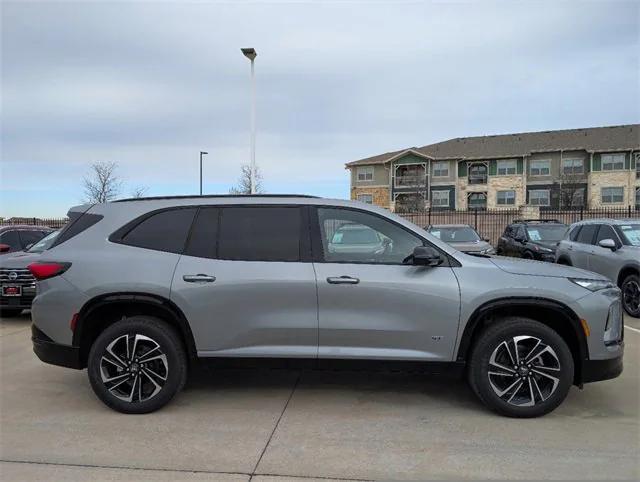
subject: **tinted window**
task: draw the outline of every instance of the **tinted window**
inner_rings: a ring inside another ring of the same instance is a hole
[[[598,244],[602,240],[608,239],[612,239],[618,246],[618,238],[614,230],[611,226],[607,225],[601,225],[597,235],[595,244]]]
[[[374,264],[401,264],[406,257],[412,254],[415,247],[423,245],[423,240],[397,225],[375,215],[353,210],[333,208],[319,208],[318,212],[322,244],[321,248],[324,261],[331,262],[363,263]]]
[[[569,238],[572,241],[576,241],[577,239],[577,237],[580,231],[581,226],[575,226],[571,231]]]
[[[182,253],[184,246],[196,209],[190,208],[188,209],[175,209],[158,213],[147,218],[133,228],[123,237],[122,242],[128,245],[145,248],[176,253]]]
[[[226,207],[221,209],[218,254],[218,258],[232,260],[261,261],[300,261],[301,209],[297,207]]]
[[[577,237],[576,242],[586,244],[591,244],[598,225],[594,224],[586,224],[588,225],[583,225]]]
[[[192,256],[207,258],[215,258],[217,254],[216,249],[218,226],[219,208],[201,208],[196,218],[185,254]]]
[[[16,230],[10,230],[12,231],[7,231],[1,234],[0,235],[0,244],[5,244],[10,246],[10,251],[21,250],[20,239]]]
[[[55,240],[52,246],[56,246],[72,238],[95,224],[103,218],[103,215],[81,213],[77,212],[68,212],[69,220],[65,226],[61,230],[59,235]]]
[[[44,237],[46,233],[42,231],[20,231],[19,233],[22,243],[22,247],[25,248],[29,245],[33,245],[39,241]]]
[[[30,253],[39,253],[43,252],[51,247],[58,235],[60,231],[53,231],[32,246],[28,251]]]
[[[520,239],[527,239],[526,231],[525,230],[524,226],[519,226],[517,229],[516,233],[515,238]]]

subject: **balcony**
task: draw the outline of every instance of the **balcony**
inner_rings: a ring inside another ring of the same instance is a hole
[[[419,187],[426,186],[427,182],[424,174],[420,175],[407,175],[399,176],[395,178],[395,187]]]
[[[487,164],[481,163],[483,164],[473,164],[469,166],[468,181],[469,184],[487,184],[488,174]]]

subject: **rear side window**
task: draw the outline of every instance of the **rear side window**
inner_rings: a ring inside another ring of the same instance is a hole
[[[586,224],[588,225],[583,225],[577,237],[576,241],[579,243],[588,244],[592,244],[595,233],[599,225],[593,224]]]
[[[29,245],[33,245],[42,239],[47,233],[42,231],[29,231],[23,230],[19,232],[22,243],[23,248]]]
[[[230,260],[261,261],[300,261],[301,227],[302,210],[298,207],[226,207],[221,209],[218,251],[218,258]]]
[[[51,247],[56,246],[68,240],[89,228],[101,220],[103,217],[102,215],[74,212],[68,212],[69,220],[60,232],[60,233]]]
[[[185,251],[186,255],[205,258],[216,258],[217,254],[217,243],[219,208],[200,208],[192,229],[188,245]]]
[[[164,211],[154,214],[140,222],[123,236],[120,242],[127,245],[161,251],[176,253],[182,253],[196,210],[196,208],[189,208],[187,209],[175,209]]]

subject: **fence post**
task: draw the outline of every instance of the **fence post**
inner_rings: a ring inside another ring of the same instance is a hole
[[[429,207],[428,210],[428,226],[431,226],[432,222],[431,224],[431,207]]]
[[[584,218],[583,217],[583,211],[584,207],[582,205],[580,208],[580,220],[581,222]]]
[[[478,226],[478,208],[475,208],[474,213],[474,228],[477,232]]]
[[[32,219],[32,224],[35,225],[36,225],[36,219],[34,216]]]
[[[629,205],[628,208],[628,216],[626,217],[631,218],[631,205]]]

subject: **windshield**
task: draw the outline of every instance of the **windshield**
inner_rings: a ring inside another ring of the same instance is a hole
[[[568,227],[564,225],[537,225],[527,227],[528,238],[532,241],[559,241],[563,239]]]
[[[640,224],[627,224],[625,225],[620,225],[620,229],[627,243],[633,246],[640,246]]]
[[[457,242],[475,242],[480,241],[480,238],[476,231],[470,227],[441,227],[443,228],[433,227],[430,232],[432,234],[443,241],[448,243]]]
[[[338,230],[334,235],[332,239],[332,244],[377,244],[381,242],[374,230],[367,227],[363,226],[358,228],[343,228]]]
[[[27,252],[32,253],[40,253],[44,251],[50,247],[53,243],[58,235],[60,231],[54,231],[49,234],[36,243],[27,250]]]

